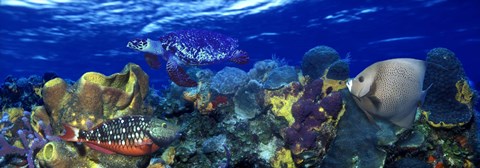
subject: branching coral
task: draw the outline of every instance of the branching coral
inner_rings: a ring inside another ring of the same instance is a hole
[[[27,159],[28,167],[33,168],[34,166],[34,155],[35,151],[41,148],[49,141],[56,140],[59,139],[52,135],[51,129],[49,125],[45,125],[42,121],[39,121],[39,125],[41,126],[44,136],[34,130],[31,125],[28,118],[32,113],[24,111],[24,117],[21,117],[21,121],[10,121],[9,125],[10,124],[16,124],[16,127],[5,127],[0,134],[0,146],[1,144],[0,156],[11,155],[15,154],[20,155],[26,155]],[[7,140],[5,135],[7,131],[16,131],[16,136],[12,136],[9,138]],[[15,142],[20,142],[21,146],[17,146]],[[13,145],[9,144],[13,141]]]

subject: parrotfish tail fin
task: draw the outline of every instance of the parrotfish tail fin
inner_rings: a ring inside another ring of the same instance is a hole
[[[249,57],[247,52],[240,50],[236,50],[234,53],[234,54],[230,60],[230,61],[234,62],[238,64],[247,64],[249,61]]]
[[[194,87],[198,85],[197,82],[190,78],[186,72],[182,67],[178,65],[178,60],[175,59],[177,58],[171,57],[168,60],[166,67],[166,68],[171,80],[175,83],[180,86],[187,87]]]
[[[79,129],[71,126],[67,124],[63,124],[63,126],[65,130],[65,131],[64,135],[60,136],[61,139],[65,141],[74,141],[74,142],[78,141],[77,136],[78,138]]]
[[[151,68],[155,69],[159,69],[161,65],[160,61],[159,60],[158,56],[150,53],[145,53],[144,57],[147,63]]]
[[[116,153],[112,151],[107,149],[91,143],[86,143],[86,145],[92,149],[93,149],[100,152],[107,154],[114,154]]]

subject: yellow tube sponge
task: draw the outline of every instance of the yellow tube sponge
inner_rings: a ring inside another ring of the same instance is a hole
[[[63,142],[55,142],[53,141],[48,143],[37,153],[36,158],[41,166],[44,167],[86,167],[86,165],[85,164],[81,164],[83,159],[80,157],[78,155],[75,151],[68,150],[66,144]]]
[[[142,111],[143,101],[147,95],[149,90],[149,77],[138,65],[130,63],[126,65],[122,71],[108,76],[94,72],[87,72],[79,79],[75,85],[71,86],[67,84],[62,78],[56,78],[47,82],[42,91],[43,98],[47,112],[52,116],[52,126],[57,134],[62,131],[61,123],[67,123],[71,125],[84,130],[89,130],[88,126],[96,125],[104,121],[104,119],[111,119],[126,115],[144,115],[149,112]]]
[[[39,121],[42,121],[46,126],[49,125],[50,125],[50,118],[47,113],[44,107],[42,106],[37,106],[33,108],[30,118],[30,123],[32,127],[36,132],[41,134],[41,130],[40,132],[41,127],[39,123]]]

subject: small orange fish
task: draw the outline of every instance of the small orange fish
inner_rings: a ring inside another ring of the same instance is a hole
[[[66,141],[79,142],[83,142],[91,148],[107,154],[115,154],[115,153],[132,156],[139,156],[153,153],[161,147],[167,146],[180,135],[178,127],[164,120],[154,118],[150,118],[142,116],[128,116],[126,117],[122,117],[107,121],[87,131],[76,128],[66,124],[64,124],[65,132],[60,138]]]

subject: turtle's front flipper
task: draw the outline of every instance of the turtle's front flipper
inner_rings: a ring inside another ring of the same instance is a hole
[[[147,63],[151,68],[155,69],[159,69],[161,65],[160,60],[159,62],[158,56],[150,53],[145,53],[144,57]]]
[[[171,80],[175,83],[180,86],[187,87],[192,87],[197,86],[197,82],[191,79],[186,72],[178,63],[179,60],[176,58],[172,56],[168,59],[168,61],[166,67],[166,68]]]
[[[248,54],[244,51],[240,50],[236,50],[233,54],[232,58],[229,60],[238,64],[244,64],[248,63],[249,59],[249,58]]]

